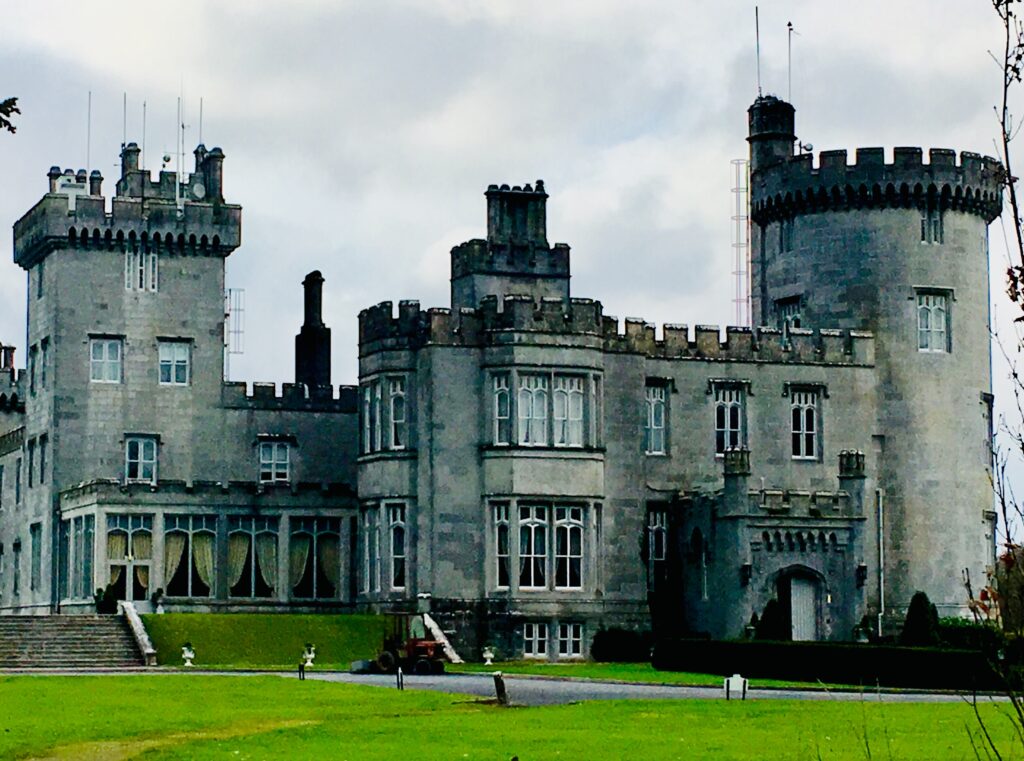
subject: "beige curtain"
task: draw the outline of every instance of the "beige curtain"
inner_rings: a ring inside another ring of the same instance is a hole
[[[200,579],[210,590],[210,594],[213,595],[214,579],[214,551],[215,535],[210,532],[201,531],[192,534],[192,551],[197,573]],[[242,561],[244,564],[244,552]]]
[[[320,534],[317,541],[320,568],[335,587],[334,595],[337,596],[340,584],[340,546],[339,537],[334,534]]]
[[[289,559],[289,583],[292,588],[296,587],[302,579],[304,574],[312,541],[312,536],[304,534],[292,534],[290,538]]]
[[[241,532],[236,532],[229,535],[228,542],[228,589],[237,585],[245,568],[245,561],[249,550],[251,538],[249,534]]]
[[[187,539],[187,535],[181,532],[176,532],[165,533],[164,550],[164,584],[168,586],[177,572],[181,562]]]
[[[151,559],[152,549],[152,534],[148,531],[137,531],[132,534],[132,554],[136,560],[147,560]]]
[[[260,574],[265,584],[274,592],[278,573],[277,564],[277,550],[278,536],[274,534],[264,532],[256,535],[256,552]]]
[[[139,566],[135,566],[135,571],[137,579],[140,585],[145,588],[148,593],[149,583],[150,569],[148,565],[143,565]]]
[[[127,552],[127,534],[122,531],[113,531],[108,533],[108,549],[107,554],[109,560],[123,563]],[[123,570],[123,565],[110,565],[110,584],[112,585],[117,583]]]

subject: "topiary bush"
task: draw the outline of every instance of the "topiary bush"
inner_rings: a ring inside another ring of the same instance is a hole
[[[938,615],[935,607],[923,591],[917,591],[912,597],[903,629],[900,635],[899,643],[904,646],[917,647],[934,647],[940,644]]]

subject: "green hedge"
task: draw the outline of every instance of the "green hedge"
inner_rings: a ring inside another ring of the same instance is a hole
[[[382,616],[346,614],[332,615],[290,614],[245,614],[181,613],[143,616],[143,621],[157,651],[159,665],[181,665],[181,646],[190,641],[196,653],[195,665],[211,667],[240,667],[297,666],[306,642],[312,642],[316,647],[316,665],[348,668],[352,660],[374,658],[379,650],[386,629],[386,619]]]
[[[655,668],[670,671],[696,671],[727,676],[738,672],[746,677],[856,685],[867,687],[879,686],[968,690],[977,689],[998,689],[1002,686],[984,654],[979,651],[816,642],[665,640],[656,644],[652,661]]]

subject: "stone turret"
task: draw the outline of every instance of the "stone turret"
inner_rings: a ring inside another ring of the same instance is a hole
[[[296,383],[304,384],[310,387],[329,386],[331,382],[331,330],[324,325],[322,318],[322,289],[324,278],[318,270],[309,273],[303,281],[304,293],[304,322],[295,340],[295,373]]]
[[[796,139],[794,132],[795,110],[791,104],[785,102],[774,96],[760,96],[748,110],[750,154],[751,173],[787,161],[793,154],[793,144]]]

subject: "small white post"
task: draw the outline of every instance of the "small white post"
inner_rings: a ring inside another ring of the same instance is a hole
[[[728,677],[724,681],[725,700],[731,700],[734,691],[740,700],[745,700],[747,691],[748,683],[747,679],[738,674],[734,674],[732,677]]]

